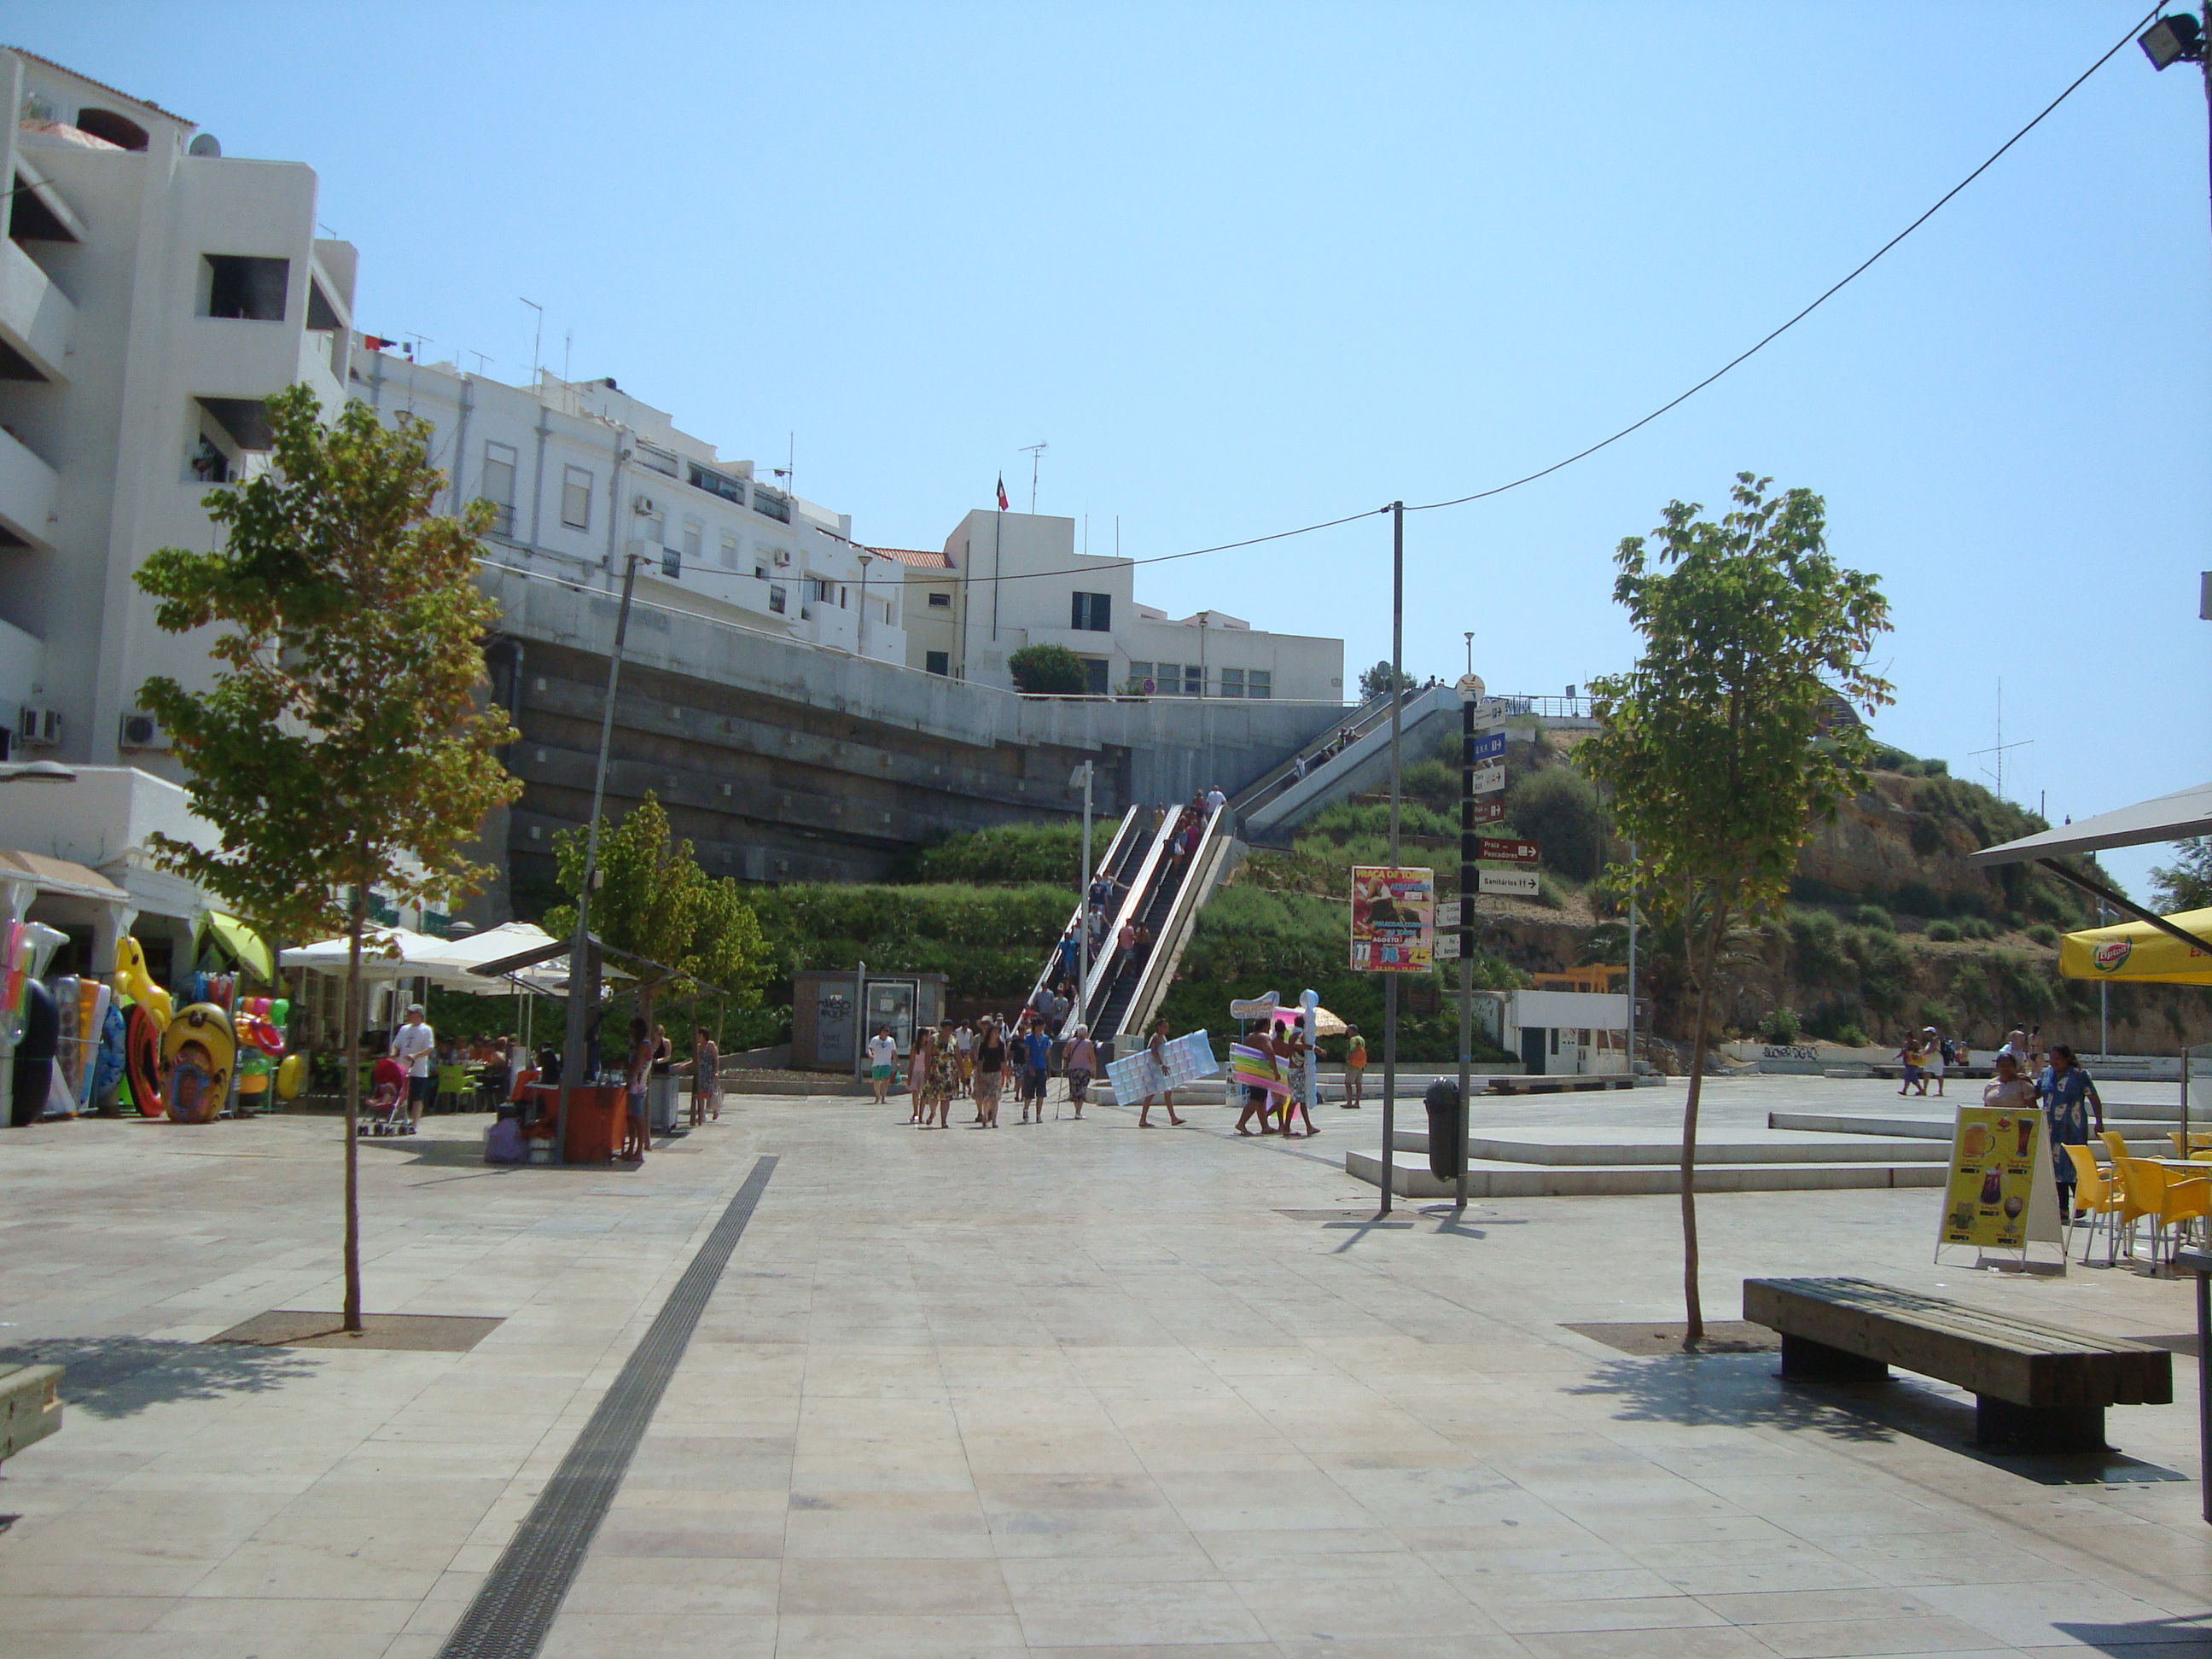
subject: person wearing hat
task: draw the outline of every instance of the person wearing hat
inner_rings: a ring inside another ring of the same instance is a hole
[[[392,1035],[387,1052],[407,1067],[409,1123],[405,1133],[416,1133],[426,1105],[433,1097],[434,1084],[430,1064],[438,1043],[434,1029],[426,1022],[424,1007],[418,1004],[408,1006],[404,1022]]]
[[[1936,1097],[1943,1097],[1946,1064],[1944,1042],[1936,1026],[1924,1027],[1922,1037],[1923,1059],[1922,1063],[1923,1083],[1920,1093],[1924,1096],[1927,1092],[1927,1083],[1933,1082]]]

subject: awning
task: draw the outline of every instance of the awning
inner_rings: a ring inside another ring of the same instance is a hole
[[[377,927],[368,930],[363,936],[361,970],[364,978],[380,981],[426,976],[442,982],[459,978],[462,971],[444,966],[438,955],[449,943],[404,927]],[[349,940],[342,936],[282,951],[281,965],[342,975],[348,970]]]
[[[2069,978],[2110,982],[2150,982],[2212,985],[2212,942],[2194,948],[2147,922],[2136,921],[2066,934],[2061,941],[2059,963],[2062,975]],[[2201,909],[2168,916],[2163,920],[2182,932],[2212,941],[2212,909]]]
[[[1968,856],[1971,865],[1987,866],[2172,841],[2212,833],[2212,782],[2207,782],[1977,852]]]
[[[2197,911],[2175,919],[2160,916],[2083,872],[2058,861],[2068,855],[2180,840],[2212,832],[2212,781],[1972,853],[1968,863],[1984,867],[2033,860],[2065,881],[2136,920],[2132,925],[2161,935],[2178,955],[2212,942],[2212,912]]]
[[[0,882],[13,881],[28,884],[43,891],[111,902],[129,903],[131,895],[100,872],[80,863],[18,850],[0,849]]]
[[[259,935],[238,919],[221,912],[210,911],[204,918],[204,926],[241,967],[265,983],[274,982],[275,975],[270,947]]]

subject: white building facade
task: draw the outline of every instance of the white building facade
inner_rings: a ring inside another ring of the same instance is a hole
[[[1024,645],[1065,646],[1085,664],[1093,695],[1149,695],[1344,702],[1342,641],[1266,632],[1229,613],[1210,610],[1177,619],[1133,599],[1134,560],[1077,553],[1074,520],[1045,515],[979,510],[968,514],[939,550],[883,550],[903,568],[908,665],[951,678],[1011,689],[1014,683],[1007,659]]]
[[[676,428],[670,415],[622,391],[612,378],[571,382],[542,373],[535,387],[515,386],[442,363],[419,365],[362,336],[351,363],[349,392],[388,417],[405,410],[432,426],[431,456],[451,480],[441,511],[483,498],[495,511],[486,553],[527,569],[617,585],[626,557],[635,556],[640,600],[806,643],[894,662],[906,660],[899,567],[852,541],[850,519],[757,479],[751,461],[721,459],[714,447]]]
[[[0,134],[8,237],[0,243],[0,705],[19,755],[176,773],[158,727],[136,708],[137,689],[155,673],[200,684],[210,672],[204,641],[163,634],[131,578],[148,554],[161,546],[210,547],[215,532],[199,502],[212,483],[251,472],[268,450],[264,399],[302,381],[334,410],[346,386],[356,254],[349,244],[316,237],[316,177],[298,163],[230,159],[191,123],[26,52],[0,50],[0,81],[17,115]]]

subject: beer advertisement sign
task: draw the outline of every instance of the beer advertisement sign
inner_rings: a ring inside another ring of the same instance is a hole
[[[2043,1115],[2036,1109],[2012,1109],[1976,1106],[1958,1108],[1952,1157],[1939,1237],[1941,1245],[1968,1245],[1991,1250],[2022,1251],[2031,1237],[2044,1238],[2046,1204],[2055,1204],[2055,1194],[2041,1203],[2039,1185],[2051,1186]]]

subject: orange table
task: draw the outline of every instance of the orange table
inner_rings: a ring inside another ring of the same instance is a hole
[[[564,1148],[565,1161],[572,1164],[611,1163],[623,1145],[626,1091],[618,1085],[580,1085],[571,1090]],[[526,1091],[550,1121],[559,1110],[559,1085],[529,1085]]]

